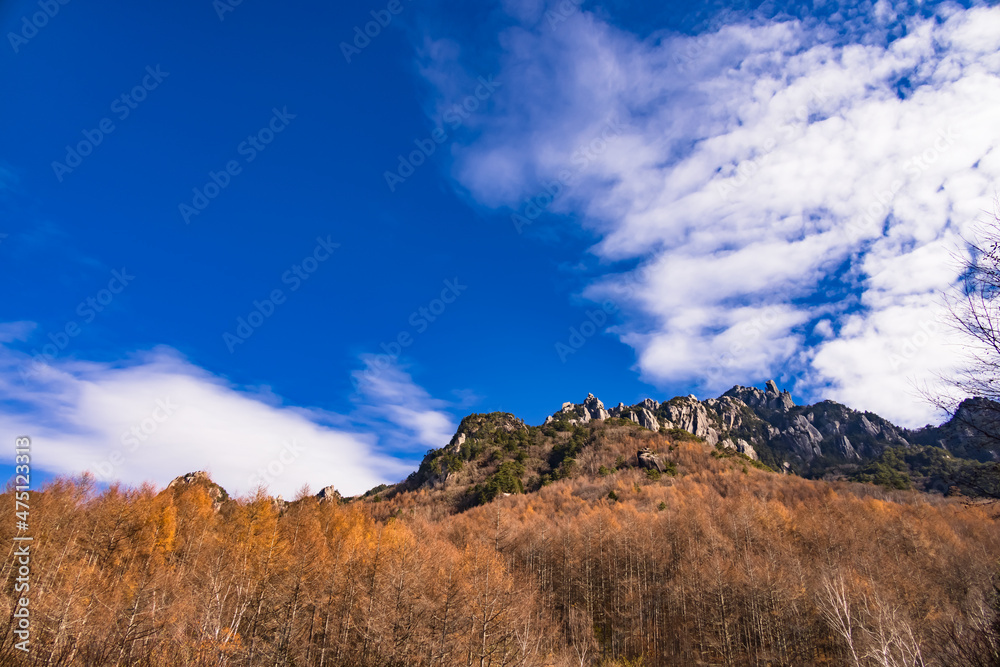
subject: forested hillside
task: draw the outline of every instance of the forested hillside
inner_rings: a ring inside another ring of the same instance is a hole
[[[812,480],[777,472],[743,454],[679,432],[653,432],[621,418],[530,428],[508,415],[470,415],[451,445],[428,455],[419,471],[404,483],[345,500],[329,489],[285,503],[265,494],[233,499],[202,476],[190,475],[165,490],[118,488],[97,492],[89,479],[59,480],[34,496],[32,561],[33,651],[27,661],[13,649],[10,622],[5,623],[0,663],[50,665],[220,665],[433,666],[888,665],[997,665],[1000,622],[997,577],[1000,531],[996,504],[853,482]],[[10,556],[3,561],[4,619],[12,614],[14,566]],[[0,523],[0,537],[10,543],[13,522]],[[0,502],[14,505],[9,491]]]

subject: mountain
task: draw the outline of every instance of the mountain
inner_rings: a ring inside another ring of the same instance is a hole
[[[11,640],[0,645],[1,665],[342,665],[350,667],[448,667],[455,665],[550,667],[677,667],[690,665],[978,667],[995,664],[1000,640],[1000,520],[996,504],[966,497],[997,476],[998,463],[957,456],[981,453],[990,405],[973,400],[947,425],[910,431],[829,401],[800,407],[770,382],[764,390],[738,386],[716,399],[675,398],[607,409],[595,395],[563,406],[538,427],[507,413],[469,414],[446,446],[430,451],[407,480],[344,499],[331,487],[287,501],[262,492],[232,498],[203,471],[180,476],[165,489],[95,488],[93,478],[58,479],[31,493],[31,544],[20,546],[15,521],[0,523],[0,537],[31,558],[31,608],[32,657],[19,656]],[[26,574],[9,558],[0,603],[10,619],[19,600],[14,579]],[[14,506],[14,488],[9,484],[0,501]]]
[[[641,464],[639,451],[631,454],[625,462],[610,460],[594,449],[598,431],[629,429],[681,439],[701,440],[722,455],[743,457],[748,464],[764,469],[808,477],[872,482],[899,489],[910,488],[971,496],[1000,496],[1000,457],[993,441],[984,435],[989,426],[984,417],[1000,407],[983,399],[968,399],[953,419],[940,426],[912,430],[899,427],[871,412],[860,412],[830,400],[804,406],[796,406],[789,392],[780,390],[774,381],[768,381],[763,389],[737,385],[720,396],[702,401],[693,396],[676,397],[662,403],[649,398],[628,407],[622,403],[609,409],[591,393],[580,403],[566,402],[539,427],[531,427],[510,413],[472,414],[463,419],[449,445],[428,452],[417,470],[402,483],[377,489],[380,499],[422,489],[448,496],[454,508],[460,510],[488,502],[501,495],[533,491],[553,481],[571,476],[583,462],[593,463],[591,472]]]
[[[774,381],[768,381],[763,389],[736,385],[719,397],[700,401],[695,396],[677,397],[663,403],[648,398],[633,406],[619,405],[607,411],[599,399],[590,394],[582,404],[567,403],[545,423],[564,419],[571,424],[611,418],[624,418],[652,431],[682,429],[703,439],[709,444],[734,449],[777,470],[792,470],[803,474],[814,473],[836,463],[847,463],[877,458],[891,447],[911,448],[913,444],[940,447],[959,457],[986,461],[1000,458],[980,432],[968,426],[970,412],[985,412],[989,402],[984,399],[970,399],[962,404],[958,415],[944,425],[914,431],[899,427],[873,413],[857,411],[830,400],[811,405],[797,407],[788,391],[780,391]]]

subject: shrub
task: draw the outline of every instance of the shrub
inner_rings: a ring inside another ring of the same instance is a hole
[[[473,494],[477,504],[484,504],[491,501],[503,493],[524,493],[524,488],[521,478],[525,471],[523,465],[515,461],[507,461],[500,465],[497,471],[487,479],[484,483],[477,485],[473,488]]]

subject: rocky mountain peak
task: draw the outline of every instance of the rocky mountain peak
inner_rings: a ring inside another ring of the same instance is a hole
[[[180,485],[186,485],[201,481],[209,483],[213,483],[208,473],[204,471],[197,471],[187,473],[174,479],[168,484],[168,488],[173,488]]]
[[[589,414],[590,419],[606,419],[610,416],[602,401],[596,397],[591,393],[589,393],[583,404],[585,414]]]
[[[474,413],[463,418],[451,442],[452,446],[460,446],[467,439],[481,439],[497,432],[510,433],[527,430],[527,426],[521,419],[510,413],[502,412],[493,412],[484,414]]]
[[[315,497],[321,502],[338,502],[341,498],[340,494],[333,485],[329,485],[318,492]]]
[[[558,418],[565,419],[571,424],[583,423],[587,423],[593,420],[604,420],[611,416],[608,410],[606,410],[603,402],[591,393],[588,393],[586,399],[580,404],[575,404],[571,402],[566,402],[562,404],[561,410],[554,415],[547,418],[545,423],[550,423]]]
[[[1000,460],[995,442],[983,444],[983,432],[1000,432],[1000,406],[984,399],[969,399],[961,404],[954,419],[941,426],[912,431],[900,428],[871,413],[862,413],[832,401],[823,401],[812,405],[796,406],[788,390],[782,390],[772,378],[761,388],[736,385],[719,397],[700,400],[694,395],[673,398],[663,404],[649,397],[631,407],[621,402],[609,410],[591,392],[581,404],[565,402],[560,411],[547,418],[546,423],[559,420],[573,426],[609,418],[625,419],[651,430],[680,429],[701,438],[708,444],[729,448],[781,470],[793,466],[795,470],[808,471],[814,467],[876,458],[889,447],[910,447],[912,443],[941,447],[956,455],[983,460]]]
[[[201,486],[206,490],[213,503],[213,507],[217,512],[223,502],[228,500],[229,496],[225,489],[213,481],[207,472],[203,471],[195,471],[175,478],[167,485],[167,490],[179,491],[183,487],[196,485]]]
[[[755,387],[745,387],[738,384],[723,394],[740,400],[752,408],[769,411],[787,412],[796,406],[788,391],[780,391],[774,380],[768,380],[765,384],[765,390],[763,391]]]

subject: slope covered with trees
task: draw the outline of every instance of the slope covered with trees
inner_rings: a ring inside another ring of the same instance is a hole
[[[59,480],[34,496],[32,577],[33,645],[29,659],[12,649],[13,558],[3,560],[1,664],[92,665],[327,665],[332,666],[585,665],[997,665],[1000,606],[996,591],[1000,526],[995,505],[866,484],[820,481],[774,472],[731,449],[713,447],[685,433],[658,434],[621,419],[528,428],[507,414],[472,415],[449,446],[430,454],[410,480],[355,499],[342,499],[331,493],[281,503],[263,494],[231,499],[201,476],[192,476],[166,490],[113,488],[98,493],[89,479]],[[11,544],[11,522],[3,522],[0,537]],[[14,504],[8,491],[0,503]]]

